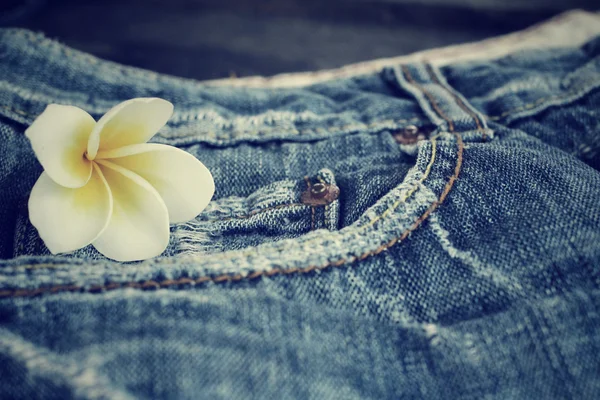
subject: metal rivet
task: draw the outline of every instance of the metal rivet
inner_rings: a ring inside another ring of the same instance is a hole
[[[327,194],[328,190],[326,185],[322,183],[315,183],[311,188],[310,190],[313,197],[318,198],[322,198]]]
[[[404,134],[408,136],[415,136],[418,134],[419,130],[420,129],[416,126],[414,125],[409,125],[404,128]]]
[[[317,206],[329,204],[336,200],[339,196],[341,190],[335,185],[322,182],[318,182],[313,184],[302,193],[301,198],[301,203],[313,206]]]

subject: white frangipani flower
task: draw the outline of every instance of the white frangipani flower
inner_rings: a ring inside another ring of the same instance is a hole
[[[32,189],[28,204],[30,220],[49,249],[54,254],[73,251],[91,244],[106,257],[120,261],[130,261],[150,258],[162,254],[169,242],[169,223],[184,222],[197,216],[208,204],[214,193],[214,181],[208,169],[191,154],[172,146],[145,143],[165,125],[173,111],[173,104],[160,98],[137,98],[120,103],[109,111],[97,122],[85,111],[78,107],[50,104],[25,132],[44,171]]]

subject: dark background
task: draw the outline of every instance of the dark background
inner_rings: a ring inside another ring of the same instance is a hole
[[[272,0],[262,1],[240,0],[90,0],[0,0],[0,25],[15,26],[42,32],[75,48],[107,59],[164,73],[198,79],[211,79],[232,76],[265,75],[332,68],[356,62],[405,54],[420,50],[482,39],[519,30],[573,8],[600,10],[600,0],[329,0]]]

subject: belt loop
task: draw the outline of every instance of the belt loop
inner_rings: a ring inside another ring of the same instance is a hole
[[[394,71],[399,85],[414,96],[422,110],[441,131],[454,132],[461,132],[466,138],[486,140],[494,133],[488,128],[484,116],[478,111],[459,93],[450,86],[439,69],[429,64],[416,63],[412,64],[395,66]]]

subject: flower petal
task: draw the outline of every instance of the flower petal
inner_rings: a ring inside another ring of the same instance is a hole
[[[87,184],[80,188],[66,188],[55,183],[44,171],[32,189],[28,204],[30,221],[37,229],[40,236],[50,251],[54,254],[74,251],[87,245],[96,239],[107,226],[112,212],[112,198],[110,190],[99,168],[94,164],[92,174]]]
[[[111,190],[113,197],[113,211],[109,224],[103,233],[92,243],[96,249],[107,257],[120,261],[132,261],[150,258],[161,254],[167,247],[169,240],[169,225],[167,208],[157,191],[146,181],[136,174],[106,160],[97,160]]]
[[[84,156],[87,146],[89,136],[94,127],[95,121],[86,111],[73,106],[50,104],[45,109],[25,132],[39,161],[50,178],[60,185],[69,188],[83,187],[90,178],[92,171],[92,165]]]
[[[98,122],[91,133],[87,147],[88,154],[91,159],[95,158],[98,150],[106,150],[115,149],[127,145],[145,143],[164,126],[173,113],[173,105],[169,102],[159,98],[136,98],[121,103],[109,110]]]
[[[150,183],[160,194],[168,209],[170,223],[184,222],[194,218],[208,205],[214,193],[215,188],[213,178],[209,170],[196,158],[192,154],[171,146],[158,144],[142,144],[124,147],[111,151],[98,153],[98,158],[109,158],[110,161],[134,172]]]

